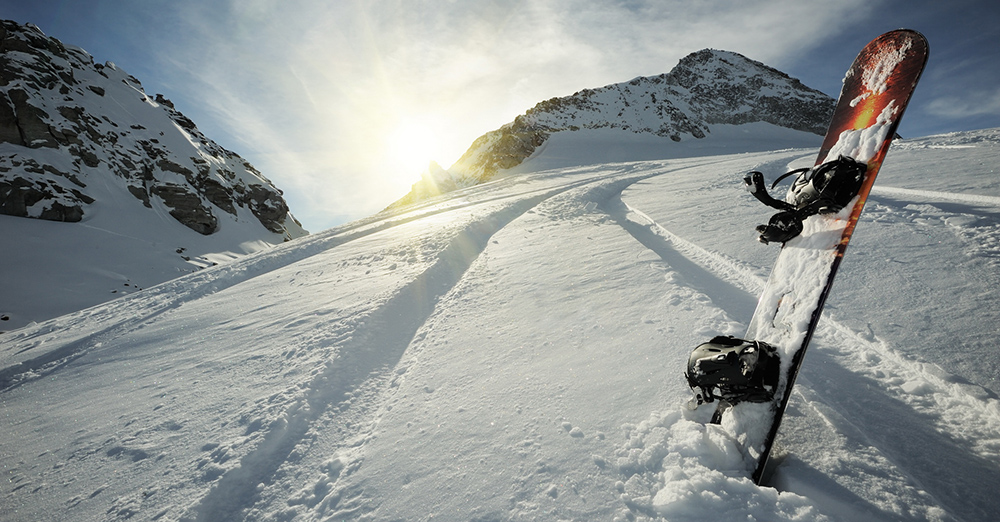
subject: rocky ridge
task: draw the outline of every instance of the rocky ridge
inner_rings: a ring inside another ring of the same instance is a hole
[[[47,36],[36,27],[5,20],[0,23],[0,214],[67,222],[81,222],[97,199],[95,185],[114,186],[148,209],[161,209],[190,229],[206,236],[220,231],[220,220],[257,220],[263,228],[261,234],[279,234],[286,240],[306,234],[290,212],[280,190],[244,159],[209,139],[163,95],[148,96],[138,80],[110,62],[100,65],[86,52]]]
[[[737,125],[762,122],[800,131],[823,135],[832,116],[835,100],[822,92],[812,89],[784,73],[734,52],[706,49],[685,56],[670,72],[652,77],[638,77],[630,81],[593,89],[585,89],[570,96],[554,98],[539,103],[512,122],[479,137],[459,160],[446,170],[452,178],[451,185],[459,188],[485,182],[505,170],[517,166],[530,156],[554,133],[590,129],[613,129],[630,133],[652,135],[671,140],[663,144],[708,137],[715,125]],[[413,186],[413,191],[395,205],[406,204],[447,190],[436,189],[430,182],[442,178],[441,173],[432,173]]]

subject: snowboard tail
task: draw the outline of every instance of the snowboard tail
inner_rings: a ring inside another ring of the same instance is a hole
[[[810,215],[802,221],[802,232],[783,244],[744,338],[775,347],[780,363],[778,382],[769,400],[718,401],[712,422],[720,424],[743,443],[744,458],[752,472],[753,482],[760,484],[795,381],[837,272],[866,201],[928,56],[927,40],[918,32],[904,29],[882,34],[861,51],[848,71],[832,120],[816,161],[817,165],[845,156],[867,164],[867,169],[853,202],[836,213]]]

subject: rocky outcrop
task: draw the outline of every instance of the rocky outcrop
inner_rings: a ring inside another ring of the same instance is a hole
[[[0,214],[64,221],[81,221],[101,195],[89,186],[115,187],[149,209],[160,206],[181,223],[200,234],[210,235],[219,230],[222,220],[239,221],[241,213],[249,213],[269,232],[285,235],[286,240],[304,234],[276,187],[243,158],[211,141],[163,95],[147,96],[138,80],[111,63],[96,64],[88,53],[45,36],[37,27],[5,21],[0,22]]]
[[[202,234],[207,235],[217,231],[218,221],[211,211],[204,206],[200,197],[184,186],[171,184],[154,185],[149,192],[162,199],[163,203],[170,209],[169,214],[190,228]]]
[[[82,219],[84,206],[93,203],[95,200],[77,188],[86,186],[70,173],[60,171],[49,165],[43,165],[30,158],[22,159],[10,159],[12,167],[0,166],[0,214],[23,217],[35,217],[56,221],[76,222]],[[11,174],[16,169],[28,175]],[[41,203],[47,203],[36,211],[35,207]]]

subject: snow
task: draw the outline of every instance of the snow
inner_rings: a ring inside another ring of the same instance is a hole
[[[677,143],[670,142],[665,145],[664,138],[649,134],[634,134],[612,129],[583,129],[571,132],[556,132],[538,148],[535,153],[509,172],[524,173],[587,165],[707,156],[746,152],[773,151],[775,142],[790,147],[818,147],[822,140],[820,136],[775,126],[761,121],[740,125],[713,124],[707,137],[702,139],[686,137]]]
[[[158,196],[147,192],[153,184],[171,183],[194,190],[182,174],[156,166],[140,178],[136,172],[154,161],[203,176],[239,195],[253,188],[275,190],[272,185],[242,158],[205,138],[195,127],[185,128],[176,123],[183,116],[146,94],[137,80],[111,63],[96,65],[89,54],[69,45],[68,54],[7,52],[12,79],[3,86],[8,90],[19,88],[31,93],[31,104],[46,115],[44,121],[53,131],[79,129],[67,115],[85,122],[87,131],[76,138],[78,144],[27,149],[15,143],[0,143],[0,172],[52,186],[55,198],[43,199],[28,209],[28,216],[37,217],[55,201],[70,206],[78,204],[67,197],[71,190],[81,191],[95,201],[83,205],[83,221],[67,223],[0,215],[0,225],[7,248],[0,250],[0,318],[0,331],[10,330],[95,305],[215,264],[220,264],[306,234],[290,215],[284,220],[284,233],[270,232],[246,205],[237,201],[231,213],[210,203],[204,195],[199,196],[218,219],[218,229],[208,237],[191,230],[170,215],[172,209]],[[33,83],[32,74],[52,68],[73,79],[68,85],[49,79],[44,89]],[[80,161],[77,149],[90,153],[96,167]],[[129,189],[148,193],[148,208]],[[122,158],[128,158],[128,168],[122,165]],[[38,169],[23,166],[31,161]]]
[[[203,236],[192,231],[170,216],[161,203],[154,199],[155,212],[147,210],[138,199],[91,184],[91,192],[104,197],[90,206],[81,223],[67,223],[0,215],[0,223],[7,241],[19,247],[6,249],[0,255],[5,270],[0,273],[0,285],[4,290],[0,303],[0,312],[9,319],[0,324],[0,331],[15,328],[92,306],[124,294],[130,294],[178,276],[230,261],[240,256],[269,248],[282,242],[282,235],[264,231],[254,216],[248,211],[238,219],[221,220],[220,231],[210,236]]]
[[[835,145],[831,148],[824,161],[832,161],[842,155],[864,162],[868,162],[875,156],[889,131],[899,108],[895,106],[895,100],[891,100],[880,113],[873,125],[862,129],[853,129],[842,131]]]
[[[875,95],[884,93],[894,70],[905,58],[913,43],[913,39],[907,39],[899,46],[878,46],[878,53],[869,61],[875,66],[870,69],[862,69],[862,78],[865,91]]]
[[[559,133],[518,171],[488,183],[252,253],[95,306],[0,335],[0,456],[6,480],[0,486],[3,521],[66,520],[780,520],[993,521],[1000,509],[995,490],[1000,481],[1000,357],[996,349],[1000,303],[1000,179],[994,171],[998,129],[899,141],[892,146],[843,264],[794,391],[773,458],[779,464],[765,486],[755,486],[731,433],[684,407],[691,394],[681,374],[691,349],[715,334],[743,335],[778,249],[756,243],[753,227],[772,213],[742,190],[743,173],[760,169],[768,178],[813,161],[818,138],[785,141],[775,128],[757,127],[754,134],[777,150],[719,146],[657,159],[654,142],[630,143],[646,161],[600,161],[593,134]],[[52,250],[83,248],[64,236],[52,236]]]

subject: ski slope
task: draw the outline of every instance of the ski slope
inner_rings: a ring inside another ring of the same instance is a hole
[[[684,407],[690,395],[681,373],[691,349],[715,334],[742,334],[778,249],[756,243],[753,227],[772,214],[741,189],[745,171],[763,170],[767,179],[815,160],[812,148],[692,154],[636,162],[572,164],[572,135],[562,136],[509,176],[398,212],[373,216],[161,284],[85,310],[0,335],[0,455],[6,480],[0,486],[0,520],[314,521],[339,520],[773,520],[993,521],[1000,512],[1000,357],[995,340],[1000,332],[1000,177],[995,169],[1000,129],[910,139],[893,145],[852,242],[787,410],[773,458],[780,464],[768,485],[755,487],[731,436]]]

